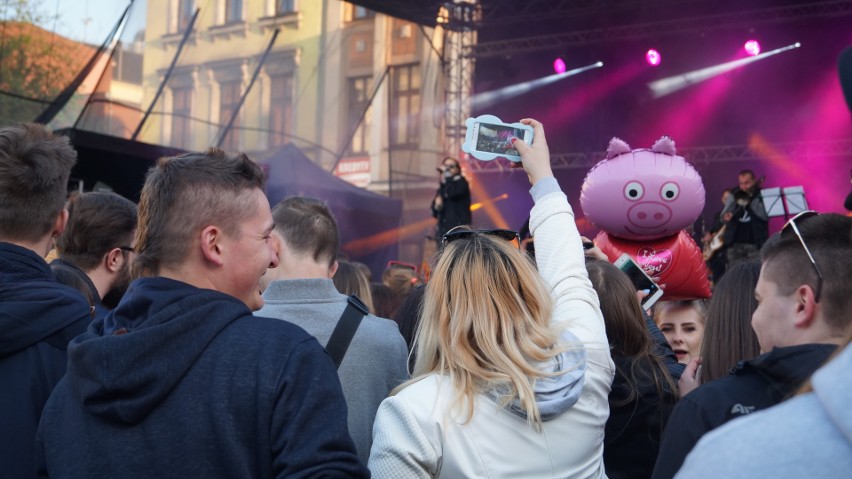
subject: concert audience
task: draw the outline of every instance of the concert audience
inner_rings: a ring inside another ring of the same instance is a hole
[[[790,395],[817,369],[845,338],[852,328],[852,296],[848,282],[852,274],[852,236],[852,218],[833,214],[820,215],[814,212],[803,212],[793,218],[765,244],[761,251],[762,266],[755,290],[758,305],[753,315],[751,324],[758,339],[762,355],[737,365],[730,375],[704,384],[681,399],[673,412],[664,434],[653,478],[672,478],[692,448],[704,434],[732,419],[775,405]]]
[[[538,271],[514,243],[516,232],[461,229],[445,234],[439,256],[426,290],[422,315],[417,334],[417,356],[412,380],[400,386],[379,408],[374,429],[374,440],[369,464],[374,477],[494,477],[604,477],[603,434],[608,412],[607,400],[614,371],[598,299],[586,275],[582,245],[571,208],[552,174],[544,130],[536,120],[521,120],[536,129],[532,147],[515,140],[531,184],[534,203],[530,223],[536,239]]]
[[[372,296],[370,285],[362,269],[355,264],[345,260],[337,260],[337,268],[332,279],[335,287],[341,294],[348,296],[354,294],[361,300],[371,313],[376,314]]]
[[[396,313],[402,301],[390,288],[382,283],[372,282],[370,286],[372,301],[375,309],[374,314],[379,317],[393,319],[395,319]]]

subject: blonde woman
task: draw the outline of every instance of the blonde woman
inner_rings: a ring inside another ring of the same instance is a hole
[[[422,317],[416,339],[417,358],[412,379],[399,387],[379,408],[373,430],[374,440],[369,462],[374,477],[605,477],[602,458],[604,427],[609,413],[607,400],[614,371],[597,296],[586,274],[581,242],[571,208],[552,174],[547,145],[541,123],[529,119],[521,121],[535,128],[533,146],[514,140],[531,183],[534,202],[530,224],[536,239],[538,270],[510,239],[517,235],[505,230],[455,230],[446,234],[431,280],[426,287]]]

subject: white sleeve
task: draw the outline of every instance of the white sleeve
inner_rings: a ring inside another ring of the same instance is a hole
[[[441,445],[438,437],[430,437],[406,405],[405,401],[395,397],[389,397],[382,402],[377,412],[373,428],[373,441],[368,464],[373,478],[433,478],[439,473],[441,461]]]
[[[581,340],[587,350],[589,361],[613,370],[605,328],[597,294],[593,288],[586,271],[584,254],[579,233],[576,226],[573,211],[564,193],[558,191],[547,194],[537,200],[531,212],[530,227],[535,239],[536,259],[539,272],[546,282],[551,287],[555,302],[553,322],[565,327]]]

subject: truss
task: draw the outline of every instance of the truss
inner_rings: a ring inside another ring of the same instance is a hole
[[[678,18],[662,21],[574,31],[506,40],[480,43],[466,51],[464,55],[478,57],[501,56],[554,48],[657,37],[742,27],[749,27],[762,24],[784,23],[796,20],[820,18],[834,18],[852,15],[852,1],[841,1],[835,0],[753,10],[699,16],[690,18]]]
[[[716,163],[755,160],[765,160],[776,157],[800,163],[819,158],[844,158],[852,160],[852,139],[848,140],[835,140],[816,142],[798,142],[771,144],[767,149],[755,148],[744,145],[695,147],[691,148],[678,148],[678,154],[697,167],[707,166]],[[588,170],[604,158],[605,150],[597,152],[576,152],[551,155],[552,169],[579,169]],[[510,171],[508,163],[503,160],[487,161],[469,161],[466,167],[474,171]]]

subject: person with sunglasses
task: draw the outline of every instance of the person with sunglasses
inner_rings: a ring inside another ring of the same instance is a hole
[[[614,371],[598,299],[586,272],[583,249],[572,209],[552,173],[548,148],[541,123],[527,118],[520,121],[535,128],[533,145],[514,140],[532,187],[531,229],[536,236],[538,269],[518,247],[516,232],[504,230],[477,230],[464,227],[445,233],[427,289],[415,342],[417,354],[412,379],[398,387],[381,405],[375,421],[369,467],[374,477],[606,477],[602,460],[604,428],[608,415],[608,399]]]
[[[852,218],[833,214],[820,215],[816,212],[806,211],[790,219],[780,232],[767,241],[761,251],[762,264],[754,293],[758,304],[752,316],[751,325],[757,335],[761,356],[737,364],[729,375],[702,385],[681,399],[672,414],[663,438],[653,478],[670,478],[674,476],[693,447],[703,435],[732,419],[773,406],[792,395],[816,369],[821,366],[852,329],[852,289],[849,282],[852,274]]]
[[[471,196],[468,182],[462,174],[459,161],[451,157],[445,157],[440,168],[436,168],[440,174],[440,183],[431,205],[432,216],[437,219],[436,236],[435,238],[440,248],[441,239],[446,232],[459,225],[470,225],[472,221],[471,208]]]

